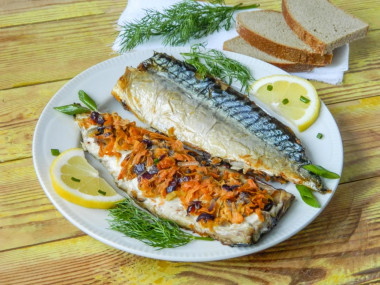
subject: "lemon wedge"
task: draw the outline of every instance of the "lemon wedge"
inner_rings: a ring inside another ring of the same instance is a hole
[[[103,178],[99,177],[99,172],[87,162],[82,149],[78,148],[72,148],[63,152],[55,158],[50,168],[50,175],[53,186],[55,190],[60,196],[69,201],[78,205],[90,208],[98,208],[107,209],[113,207],[117,203],[125,199],[115,191]]]
[[[282,116],[296,126],[300,132],[304,131],[313,124],[318,117],[320,109],[320,100],[314,86],[308,81],[300,77],[289,75],[275,75],[262,78],[252,84],[250,90],[252,95],[257,98],[278,114]]]

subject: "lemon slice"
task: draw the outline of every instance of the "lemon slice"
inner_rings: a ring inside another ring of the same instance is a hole
[[[264,77],[253,83],[250,90],[252,94],[278,114],[282,116],[298,128],[298,130],[302,132],[312,125],[318,117],[320,109],[320,100],[314,86],[308,81],[300,77],[289,75],[274,75],[272,76]]]
[[[125,199],[115,191],[103,178],[99,177],[98,171],[89,164],[85,158],[83,149],[77,148],[73,148],[65,151],[55,158],[50,168],[50,175],[54,189],[63,198],[75,204],[90,208],[100,208],[105,209],[113,207],[117,203]]]

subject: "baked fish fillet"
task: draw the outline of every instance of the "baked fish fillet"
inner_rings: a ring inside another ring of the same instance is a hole
[[[254,178],[230,169],[230,165],[218,158],[214,158],[203,151],[189,146],[174,138],[136,126],[134,122],[123,120],[115,113],[111,114],[92,112],[92,113],[77,115],[75,119],[81,130],[84,149],[101,161],[113,176],[118,186],[122,189],[141,206],[157,216],[174,221],[181,226],[203,235],[210,236],[228,245],[248,245],[257,241],[263,233],[268,232],[285,213],[295,197],[283,190],[278,190],[262,182],[257,182]]]
[[[156,52],[154,56],[141,63],[138,69],[127,67],[125,74],[121,76],[112,91],[113,96],[122,103],[124,107],[134,113],[141,121],[166,134],[173,133],[181,140],[195,145],[215,156],[234,161],[234,166],[245,171],[249,169],[309,187],[318,191],[325,191],[321,179],[317,176],[302,168],[303,165],[311,164],[300,141],[288,127],[269,115],[247,97],[217,79],[210,77],[200,79],[194,67],[165,54]]]

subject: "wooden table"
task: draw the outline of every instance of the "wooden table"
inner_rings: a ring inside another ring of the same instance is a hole
[[[263,252],[239,258],[215,262],[196,263],[169,262],[140,257],[112,248],[90,237],[69,223],[54,207],[45,195],[36,177],[31,156],[32,137],[36,123],[43,108],[55,93],[66,83],[80,72],[97,63],[115,56],[110,47],[116,36],[115,24],[127,1],[113,1],[97,0],[91,1],[59,0],[53,1],[1,0],[0,5],[0,216],[0,284],[207,284],[371,284],[380,283],[380,75],[380,6],[376,0],[333,0],[332,2],[369,23],[370,29],[367,37],[350,45],[349,71],[345,75],[343,85],[335,86],[314,82],[320,96],[332,113],[340,129],[344,145],[344,169],[341,182],[334,197],[323,213],[305,229],[288,240]],[[261,0],[261,7],[280,10],[280,1]]]

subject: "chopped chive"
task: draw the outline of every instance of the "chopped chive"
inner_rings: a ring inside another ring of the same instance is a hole
[[[322,139],[323,138],[323,134],[322,133],[318,133],[316,137],[319,139]]]
[[[268,91],[272,91],[273,89],[273,85],[267,85],[267,89]]]
[[[309,103],[310,101],[311,100],[303,96],[300,96],[300,101],[302,101],[304,103]]]
[[[80,179],[74,178],[76,177],[71,177],[71,180],[75,182],[80,182]]]
[[[60,153],[61,152],[57,149],[51,149],[51,154],[54,156],[58,156]]]
[[[99,189],[98,192],[99,193],[104,196],[106,195],[106,192]]]
[[[286,98],[282,100],[282,104],[286,105],[287,104],[289,103],[289,100]]]

